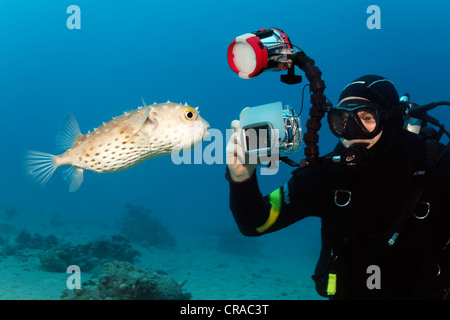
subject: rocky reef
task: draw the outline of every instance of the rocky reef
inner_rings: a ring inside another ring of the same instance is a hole
[[[27,230],[23,230],[18,235],[15,240],[18,249],[28,248],[29,249],[47,249],[57,245],[58,241],[54,235],[45,236],[45,237],[38,233],[31,234]]]
[[[165,226],[158,220],[151,217],[151,210],[142,206],[128,203],[124,205],[127,210],[122,222],[121,233],[128,237],[132,241],[139,243],[145,246],[146,245],[165,248],[173,248],[176,244],[175,238],[168,232],[168,228]]]
[[[90,241],[86,244],[74,245],[67,243],[49,248],[39,253],[39,259],[43,268],[48,271],[53,272],[66,272],[68,265],[78,265],[83,272],[90,272],[101,267],[105,263],[116,260],[130,262],[134,262],[140,253],[131,246],[128,239],[121,235],[114,235],[110,238],[102,237],[96,240]]]
[[[219,227],[215,226],[199,229],[199,232],[205,234],[211,238],[203,243],[207,243],[208,247],[216,249],[221,252],[226,254],[249,257],[250,256],[260,256],[263,248],[263,244],[258,238],[246,237],[236,230],[225,230]]]
[[[24,249],[41,250],[53,247],[53,246],[57,245],[58,241],[56,237],[52,235],[47,236],[43,236],[38,233],[31,234],[26,230],[22,230],[15,238],[12,244],[8,237],[4,236],[0,236],[0,245],[2,246],[0,249],[0,255],[8,256],[15,255],[20,255]]]
[[[65,289],[60,297],[65,300],[186,300],[191,298],[190,293],[183,293],[182,290],[183,283],[178,283],[172,278],[163,274],[159,274],[145,268],[139,267],[127,262],[119,262],[116,261],[105,264],[97,280],[90,280],[82,285],[81,289]]]

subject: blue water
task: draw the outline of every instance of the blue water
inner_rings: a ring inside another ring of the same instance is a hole
[[[124,215],[123,203],[130,202],[152,208],[153,212],[175,234],[183,234],[186,239],[196,236],[196,230],[206,226],[237,230],[228,205],[228,184],[224,178],[225,164],[174,165],[168,157],[160,157],[123,172],[103,175],[85,171],[83,186],[76,192],[70,194],[59,169],[43,189],[38,189],[27,181],[21,167],[22,153],[26,148],[55,153],[54,140],[62,119],[70,112],[75,116],[83,133],[141,104],[142,97],[147,103],[173,101],[198,106],[202,116],[215,128],[225,131],[244,107],[279,101],[300,109],[301,86],[287,86],[279,81],[279,73],[267,72],[252,80],[243,80],[230,70],[226,57],[227,46],[238,35],[268,27],[283,28],[293,42],[314,59],[321,70],[327,86],[326,95],[334,104],[345,84],[364,74],[380,74],[392,80],[400,93],[409,92],[413,100],[420,104],[440,100],[450,100],[450,2],[437,0],[419,1],[266,1],[202,1],[198,0],[136,1],[75,0],[71,1],[17,1],[0,2],[0,140],[2,177],[0,185],[0,213],[7,206],[17,206],[28,212],[58,212],[64,215],[85,217],[111,221]],[[279,237],[293,237],[291,251],[303,246],[312,247],[315,255],[319,249],[319,221],[310,220],[281,231]],[[267,193],[283,184],[289,178],[291,169],[283,164],[277,175],[261,177],[260,186],[263,193]],[[66,25],[68,5],[77,4],[81,10],[81,30],[69,30]],[[373,4],[381,7],[381,30],[369,30],[366,25],[368,6]],[[322,155],[331,150],[336,141],[323,120],[319,146]],[[450,126],[450,110],[444,107],[431,113]],[[308,103],[302,115],[303,124],[307,118]],[[297,160],[302,159],[302,151],[293,157]]]

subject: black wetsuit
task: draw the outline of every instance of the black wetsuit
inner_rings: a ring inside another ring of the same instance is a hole
[[[230,207],[240,230],[244,235],[257,236],[278,230],[309,216],[320,217],[322,222],[322,250],[313,278],[319,293],[325,296],[329,274],[337,274],[336,291],[331,297],[338,299],[367,299],[376,298],[387,299],[442,298],[450,280],[449,248],[444,258],[440,250],[444,247],[450,237],[450,159],[447,155],[439,164],[435,180],[427,189],[417,210],[419,218],[425,216],[430,204],[430,214],[423,219],[411,218],[393,246],[388,246],[384,236],[396,220],[404,205],[413,180],[413,172],[423,170],[424,143],[418,136],[403,130],[388,142],[373,146],[376,157],[375,161],[357,168],[348,168],[341,164],[332,163],[295,170],[287,183],[269,195],[263,196],[260,192],[255,174],[248,180],[238,183],[231,180],[227,170],[227,178],[230,183]],[[381,269],[381,289],[367,288],[368,268],[372,264]],[[338,145],[333,153],[339,154],[343,147]]]

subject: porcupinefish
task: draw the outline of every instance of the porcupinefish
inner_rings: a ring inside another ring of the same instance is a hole
[[[186,150],[198,144],[208,135],[207,131],[209,124],[199,114],[198,108],[168,102],[162,104],[146,105],[117,117],[102,125],[85,135],[81,134],[79,127],[74,117],[70,114],[64,119],[56,139],[57,146],[63,153],[59,155],[30,150],[25,152],[24,166],[26,173],[36,185],[43,186],[49,180],[58,166],[69,165],[72,166],[63,172],[64,178],[69,185],[69,192],[75,192],[83,182],[83,173],[85,169],[101,173],[117,172],[128,169],[154,157],[171,154],[174,150]]]

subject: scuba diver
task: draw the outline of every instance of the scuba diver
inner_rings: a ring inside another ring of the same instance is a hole
[[[264,197],[261,193],[258,184],[256,170],[259,164],[246,164],[239,132],[239,123],[236,119],[231,125],[234,132],[227,146],[227,166],[226,175],[230,189],[230,207],[240,231],[247,236],[259,236],[279,230],[310,216],[320,217],[322,225],[321,231],[322,249],[313,277],[318,294],[331,299],[449,299],[450,269],[450,205],[450,159],[448,151],[443,145],[403,129],[403,110],[396,88],[390,80],[377,75],[366,75],[355,80],[345,87],[340,96],[338,106],[328,113],[328,122],[331,132],[340,139],[333,152],[325,156],[326,161],[320,165],[300,167],[292,172],[292,176],[284,185]],[[373,265],[380,270],[379,286],[374,287],[369,285]]]

